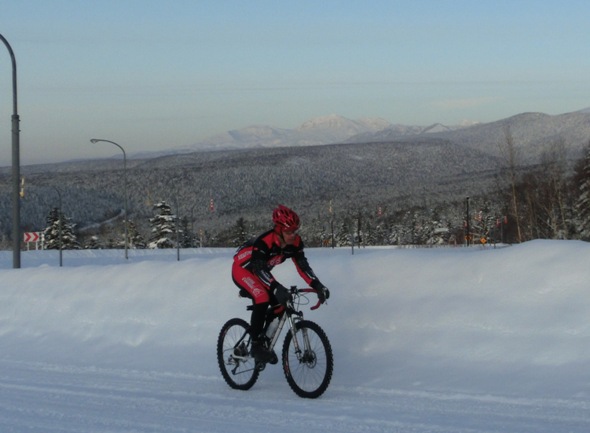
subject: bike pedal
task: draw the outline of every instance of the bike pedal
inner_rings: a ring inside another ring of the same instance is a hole
[[[266,363],[264,362],[257,362],[255,366],[256,370],[260,372],[264,370],[266,366]]]

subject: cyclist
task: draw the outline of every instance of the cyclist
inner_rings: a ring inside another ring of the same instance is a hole
[[[329,298],[330,292],[320,281],[314,273],[305,257],[303,241],[297,232],[300,226],[300,219],[294,211],[280,204],[273,212],[272,217],[274,227],[242,245],[235,254],[232,269],[232,278],[242,294],[252,299],[253,305],[250,324],[252,339],[252,354],[257,362],[277,362],[276,355],[265,346],[265,337],[263,332],[266,312],[271,302],[280,304],[284,307],[291,297],[288,289],[282,285],[276,280],[271,272],[273,267],[282,263],[290,257],[293,261],[299,274],[308,285],[317,291],[317,295],[322,303]],[[281,313],[280,309],[274,313]],[[273,316],[267,320],[272,321]]]

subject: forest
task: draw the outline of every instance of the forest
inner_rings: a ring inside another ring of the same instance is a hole
[[[22,231],[44,233],[43,248],[124,248],[126,234],[129,248],[154,248],[235,246],[270,226],[270,212],[279,203],[293,207],[303,219],[301,232],[308,246],[385,245],[462,245],[471,243],[520,242],[531,239],[589,239],[588,193],[590,180],[590,144],[575,158],[564,139],[554,139],[545,147],[537,160],[523,162],[510,129],[506,128],[496,155],[440,138],[364,143],[348,143],[315,146],[193,152],[148,159],[130,159],[125,174],[120,158],[23,167],[24,189],[21,204]],[[1,248],[10,249],[10,173],[0,170],[0,188],[5,192],[0,200]]]

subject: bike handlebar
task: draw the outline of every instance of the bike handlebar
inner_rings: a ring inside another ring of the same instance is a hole
[[[305,288],[299,289],[295,286],[292,286],[291,289],[292,293],[296,294],[299,293],[316,293],[317,295],[317,290],[316,290],[312,288]],[[320,307],[322,303],[320,299],[318,299],[318,301],[314,306],[310,307],[311,310],[315,310],[319,308]]]

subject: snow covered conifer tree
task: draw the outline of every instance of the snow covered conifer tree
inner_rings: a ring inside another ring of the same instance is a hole
[[[175,226],[176,216],[172,214],[170,206],[164,201],[154,204],[154,209],[159,213],[149,220],[152,227],[151,233],[152,233],[148,246],[151,249],[174,248],[175,246],[173,239],[175,239],[176,228]]]
[[[88,243],[84,248],[87,249],[100,249],[102,248],[100,244],[99,237],[96,235],[92,235]]]
[[[353,236],[353,231],[351,227],[352,222],[351,222],[350,218],[344,218],[341,223],[337,231],[336,237],[338,246],[350,246],[352,243]]]
[[[129,244],[130,248],[135,249],[142,249],[146,248],[146,243],[143,237],[137,228],[137,227],[133,221],[128,221],[128,228]]]
[[[53,208],[50,212],[47,218],[47,226],[44,232],[44,249],[60,249],[60,244],[62,250],[71,249],[78,249],[80,248],[75,231],[75,225],[57,208]],[[61,235],[61,242],[60,239],[60,233]]]

